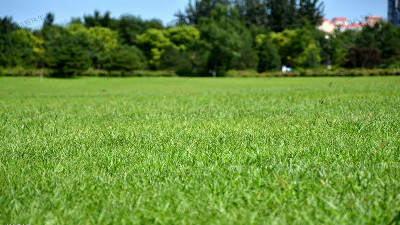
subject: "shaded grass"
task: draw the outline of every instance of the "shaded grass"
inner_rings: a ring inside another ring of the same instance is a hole
[[[66,80],[46,79],[41,83],[36,79],[0,78],[0,223],[59,224],[312,224],[388,224],[400,211],[400,119],[400,77],[383,77],[379,78],[253,78],[249,79],[139,78],[112,79],[90,78]]]

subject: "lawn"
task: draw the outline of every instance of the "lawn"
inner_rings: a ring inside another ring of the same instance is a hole
[[[45,79],[41,83],[36,77],[31,79],[0,77],[0,224],[243,224],[388,224],[400,219],[400,77],[326,78],[137,78],[112,78]]]

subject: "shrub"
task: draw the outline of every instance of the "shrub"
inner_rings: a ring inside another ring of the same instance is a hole
[[[273,70],[279,70],[281,66],[281,58],[277,50],[270,40],[269,36],[262,34],[261,34],[256,37],[256,47],[258,55],[258,59],[259,59],[257,68],[258,72],[263,72]]]
[[[53,77],[72,77],[78,75],[82,73],[89,68],[91,62],[88,54],[79,44],[77,39],[71,34],[67,31],[63,31],[56,37],[54,45],[50,46],[48,53],[49,61],[49,67],[54,70]]]
[[[373,68],[380,64],[380,55],[379,51],[373,48],[367,47],[364,48],[360,47],[352,47],[354,48],[350,48],[346,57],[347,59],[345,66],[349,68],[362,68],[360,67],[367,68]]]
[[[230,70],[224,75],[227,77],[257,77],[261,76],[257,71],[253,70]]]
[[[126,72],[135,70],[140,69],[145,69],[146,65],[146,61],[145,57],[141,51],[137,48],[133,46],[117,46],[110,51],[105,57],[100,60],[103,64],[102,68],[108,71],[113,71],[117,70]]]
[[[178,75],[183,76],[189,76],[193,74],[193,65],[190,59],[189,53],[180,51],[173,47],[169,47],[165,52],[161,58],[161,65],[160,67],[164,70],[174,70]]]

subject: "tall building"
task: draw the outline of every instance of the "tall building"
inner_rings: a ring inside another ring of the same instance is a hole
[[[396,26],[399,26],[400,24],[400,0],[388,0],[388,20]]]

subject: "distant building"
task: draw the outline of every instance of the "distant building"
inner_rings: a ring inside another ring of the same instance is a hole
[[[326,33],[333,34],[336,27],[332,22],[327,19],[323,19],[321,25],[317,28],[320,30]]]
[[[363,25],[361,24],[351,24],[345,27],[343,27],[343,30],[350,30],[361,31],[363,27]]]
[[[400,0],[388,0],[388,20],[393,24],[396,26],[399,26],[400,24]]]
[[[375,24],[383,21],[381,16],[367,16],[365,22],[364,20],[363,25],[365,25],[374,26]]]
[[[335,26],[345,26],[349,25],[348,19],[344,17],[334,17],[332,21]]]
[[[374,25],[383,21],[381,16],[374,16],[370,15],[363,18],[366,20],[362,21],[358,20],[358,18],[350,21],[353,21],[351,24],[348,19],[344,17],[336,17],[332,19],[332,21],[327,20],[329,19],[322,19],[322,22],[320,26],[318,26],[318,29],[328,34],[333,34],[335,30],[340,30],[338,31],[343,32],[347,30],[360,31],[362,30],[364,26],[374,26]]]

